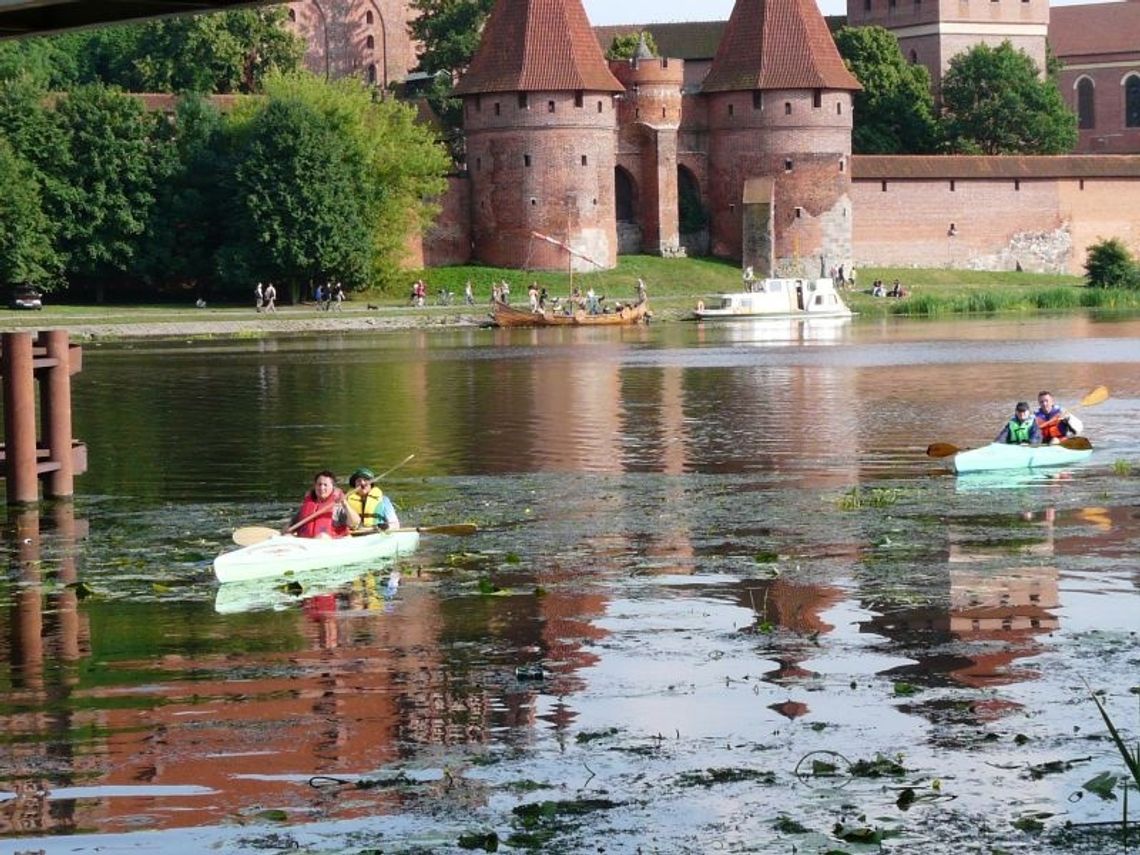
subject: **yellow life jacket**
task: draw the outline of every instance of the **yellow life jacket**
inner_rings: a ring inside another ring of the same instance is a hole
[[[368,494],[362,497],[356,490],[347,495],[346,504],[361,517],[361,528],[375,528],[379,523],[379,513],[383,499],[383,493],[379,487],[373,486]]]

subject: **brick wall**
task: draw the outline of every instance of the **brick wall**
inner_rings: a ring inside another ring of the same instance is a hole
[[[1118,61],[1109,67],[1097,67],[1120,58],[1100,57],[1083,57],[1063,68],[1060,74],[1060,91],[1066,102],[1075,114],[1078,109],[1077,84],[1083,77],[1093,82],[1094,127],[1079,130],[1078,152],[1096,154],[1120,154],[1140,152],[1140,127],[1125,128],[1123,80],[1130,74],[1140,75],[1140,39],[1138,39],[1138,55],[1132,58],[1132,63],[1121,66]]]
[[[919,180],[885,180],[857,178],[852,182],[852,203],[854,207],[854,253],[856,266],[910,266],[1005,270],[1020,268],[1028,271],[1082,273],[1086,246],[1101,238],[1118,236],[1135,249],[1140,245],[1140,178],[927,178]]]
[[[408,23],[416,15],[405,0],[301,0],[287,4],[291,27],[306,43],[305,65],[312,73],[333,78],[357,76],[381,86],[404,80],[408,72],[417,65],[417,49],[408,32]]]
[[[464,264],[470,261],[472,256],[472,245],[470,215],[470,183],[465,175],[449,176],[447,190],[437,201],[440,211],[433,225],[421,235],[415,234],[410,241],[408,257],[404,266],[414,269]]]

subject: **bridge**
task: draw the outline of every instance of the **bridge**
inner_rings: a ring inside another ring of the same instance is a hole
[[[187,2],[183,0],[112,0],[108,2],[91,2],[87,0],[0,0],[0,39],[46,34],[103,24],[122,23],[172,15],[217,11],[245,6],[266,5],[265,0],[254,2],[247,0],[217,0],[213,2]]]

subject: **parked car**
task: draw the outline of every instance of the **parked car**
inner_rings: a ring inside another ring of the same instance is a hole
[[[10,309],[16,309],[39,310],[43,308],[42,301],[42,294],[35,288],[28,286],[19,286],[13,290],[8,305]]]

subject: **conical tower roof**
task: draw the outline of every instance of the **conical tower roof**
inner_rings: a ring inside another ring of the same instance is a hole
[[[455,92],[460,95],[497,92],[586,90],[597,92],[622,92],[624,88],[610,71],[580,0],[498,0],[491,12],[483,32],[480,46]]]
[[[843,62],[822,16],[813,0],[737,0],[709,72],[702,86],[703,92],[717,92],[765,89],[809,89],[858,90],[862,88]]]

